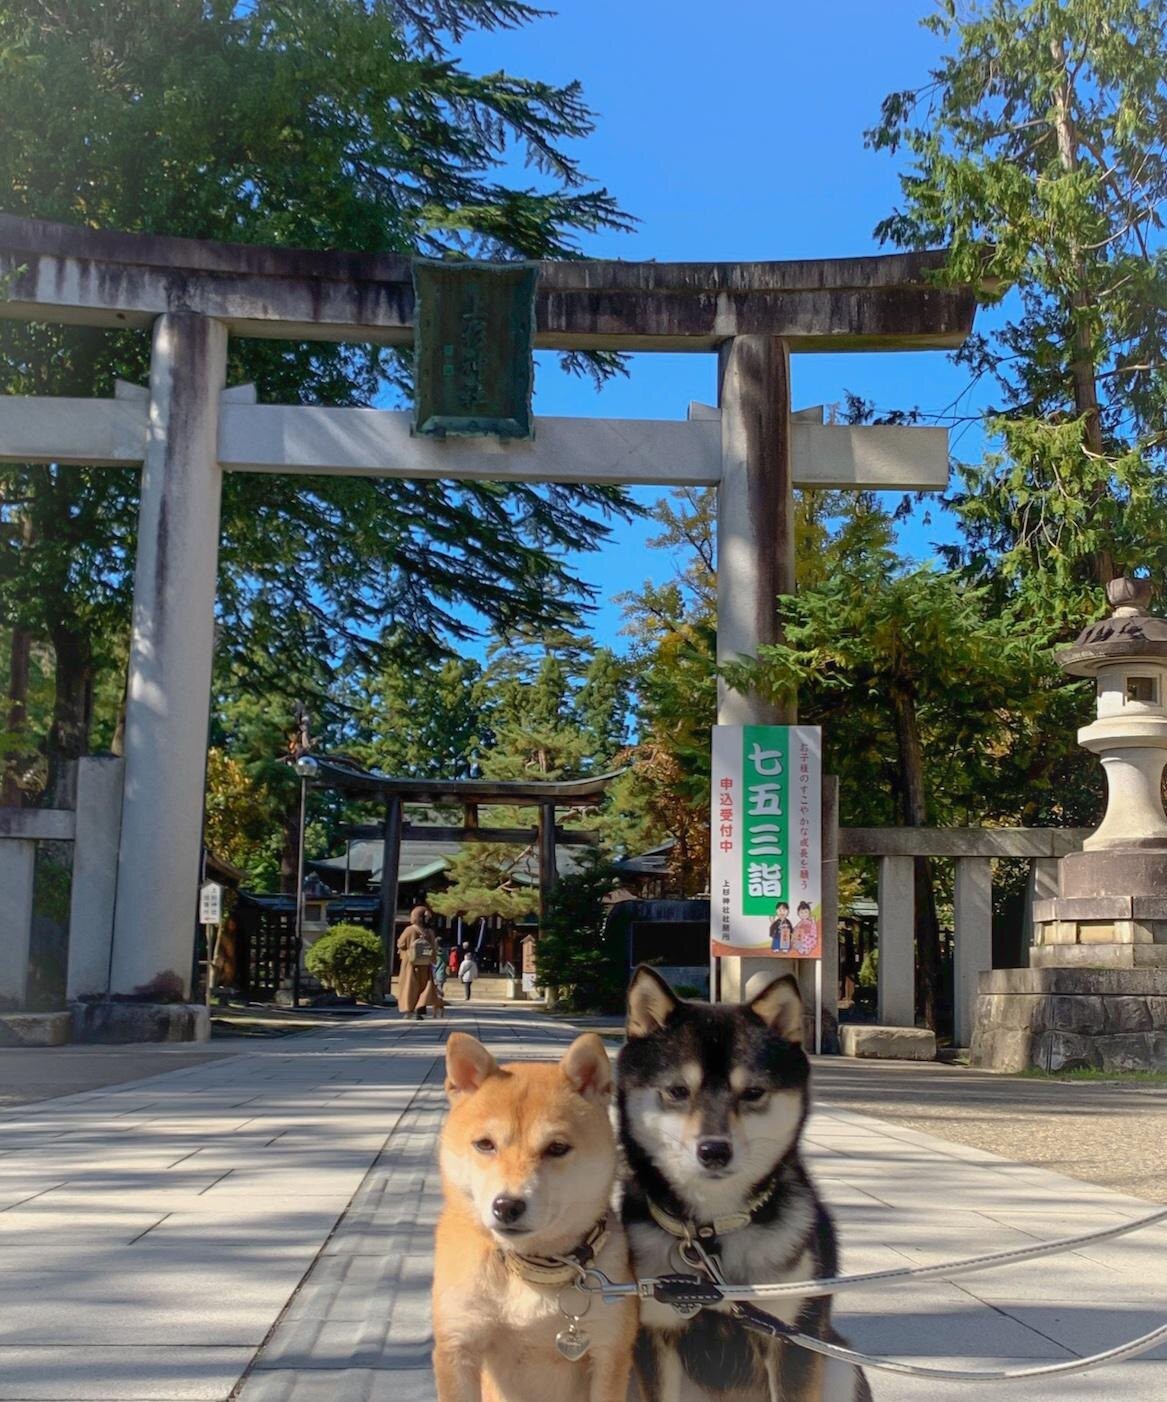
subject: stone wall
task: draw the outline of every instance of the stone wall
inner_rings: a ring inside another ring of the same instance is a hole
[[[1167,969],[1033,968],[991,971],[980,975],[977,1014],[970,1056],[971,1065],[985,1069],[1016,1072],[1032,1068],[1053,1072],[1085,1067],[1113,1071],[1167,1069]]]

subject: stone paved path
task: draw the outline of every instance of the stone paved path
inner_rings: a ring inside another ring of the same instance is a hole
[[[537,1015],[458,1009],[445,1026],[380,1016],[177,1070],[150,1080],[53,1100],[0,1117],[0,1402],[152,1402],[167,1399],[256,1402],[433,1402],[429,1367],[429,1236],[438,1201],[432,1149],[442,1110],[438,1056],[446,1028],[474,1030],[504,1055],[554,1055],[572,1031]],[[979,1252],[1143,1214],[1149,1204],[825,1103],[810,1122],[812,1164],[840,1220],[847,1269],[858,1270]],[[857,1347],[935,1362],[981,1359],[1053,1360],[1095,1350],[1151,1327],[1167,1314],[1167,1231],[1160,1229],[1060,1259],[942,1283],[840,1298],[839,1325]],[[1121,1398],[1141,1402],[1167,1398],[1167,1349],[1157,1356],[1065,1382],[983,1387],[874,1377],[877,1402],[1008,1396],[1026,1402]]]

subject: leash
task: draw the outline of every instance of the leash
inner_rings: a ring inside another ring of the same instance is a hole
[[[865,1286],[967,1274],[998,1266],[1060,1254],[1088,1244],[1116,1238],[1167,1220],[1167,1208],[1133,1221],[1066,1238],[931,1266],[909,1267],[805,1281],[733,1286],[725,1281],[716,1256],[707,1250],[693,1228],[681,1233],[668,1226],[669,1233],[683,1238],[678,1254],[694,1273],[679,1273],[623,1283],[611,1281],[596,1267],[578,1267],[576,1286],[584,1294],[597,1294],[607,1303],[632,1295],[670,1305],[683,1318],[691,1318],[702,1309],[724,1304],[743,1327],[857,1367],[934,1380],[1008,1381],[1082,1373],[1140,1355],[1167,1339],[1167,1321],[1145,1334],[1098,1353],[1060,1363],[1009,1369],[943,1369],[905,1363],[883,1356],[870,1355],[806,1334],[747,1302],[758,1298],[819,1297]]]
[[[934,1265],[914,1266],[793,1282],[724,1287],[722,1299],[743,1299],[823,1296],[869,1286],[970,1274],[1003,1265],[1041,1258],[1074,1250],[1081,1246],[1116,1238],[1167,1220],[1167,1208],[1129,1222],[1083,1234]],[[654,1289],[659,1283],[673,1281],[675,1277],[665,1276],[627,1283],[607,1282],[602,1288],[593,1286],[591,1291],[613,1299],[632,1294],[645,1298],[655,1298]],[[682,1253],[701,1244],[692,1237],[682,1248]],[[686,1259],[686,1265],[695,1266],[697,1262]]]

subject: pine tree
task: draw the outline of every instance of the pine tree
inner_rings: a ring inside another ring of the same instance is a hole
[[[628,668],[609,648],[603,647],[597,649],[585,672],[575,699],[575,712],[589,744],[588,764],[599,771],[608,768],[627,743],[631,688],[631,681]]]
[[[482,666],[472,658],[449,658],[434,662],[393,662],[373,679],[356,678],[352,684],[354,738],[345,741],[345,749],[367,765],[392,776],[463,779],[477,776],[483,753],[492,744],[491,705],[482,681]]]
[[[626,223],[611,196],[587,179],[568,150],[593,124],[578,86],[468,71],[453,51],[471,30],[517,28],[539,13],[519,0],[254,0],[180,0],[143,7],[141,0],[11,0],[0,7],[0,96],[5,111],[0,176],[8,212],[102,228],[303,247],[532,258],[573,256],[583,235]],[[231,473],[224,488],[219,602],[220,653],[276,684],[301,656],[377,668],[399,648],[433,656],[486,625],[573,623],[589,592],[563,563],[562,548],[592,545],[605,535],[607,514],[628,509],[616,488],[298,478],[293,492],[280,478]],[[4,468],[0,517],[7,526],[0,584],[5,617],[55,652],[55,701],[46,745],[54,764],[85,752],[92,726],[94,685],[126,634],[138,491],[133,473],[39,467]],[[239,339],[231,345],[230,379],[253,381],[267,403],[370,404],[409,378],[401,356],[378,346],[281,343]],[[0,392],[108,396],[116,376],[143,383],[149,366],[147,335],[0,322]],[[516,154],[529,162],[521,182],[506,175]]]

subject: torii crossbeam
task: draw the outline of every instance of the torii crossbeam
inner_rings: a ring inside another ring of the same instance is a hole
[[[0,398],[0,461],[143,465],[126,730],[124,796],[109,984],[99,989],[70,982],[69,995],[149,999],[189,993],[190,947],[198,871],[222,471],[254,471],[718,486],[718,656],[749,656],[776,637],[775,598],[793,589],[792,486],[935,491],[947,481],[947,437],[944,429],[844,428],[790,412],[789,353],[954,348],[972,330],[975,294],[934,283],[942,252],[773,263],[634,263],[584,260],[540,264],[536,298],[536,347],[719,353],[720,407],[692,406],[686,422],[540,419],[533,442],[413,438],[408,415],[376,410],[259,405],[247,387],[224,388],[229,335],[409,344],[413,335],[413,292],[408,258],[231,245],[84,229],[0,215],[0,317],[107,327],[153,327],[150,387],[123,386],[108,400]],[[792,719],[759,699],[723,689],[718,712],[722,723]]]

